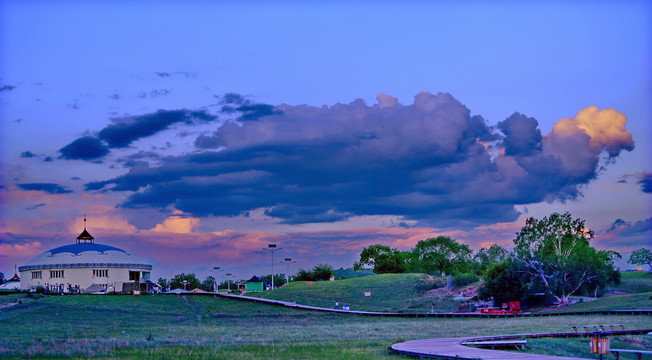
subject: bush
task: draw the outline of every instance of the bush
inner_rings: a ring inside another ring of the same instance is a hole
[[[35,291],[37,294],[41,294],[45,293],[45,289],[44,287],[39,285],[39,286],[36,287]]]
[[[452,280],[453,286],[458,287],[466,286],[466,285],[479,281],[479,279],[476,275],[468,273],[469,274],[460,274],[453,276]]]

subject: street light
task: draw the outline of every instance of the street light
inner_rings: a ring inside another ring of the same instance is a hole
[[[227,279],[227,293],[230,293],[230,279]],[[227,273],[226,275],[225,273],[225,276],[230,278],[232,275],[231,273]]]
[[[275,289],[274,288],[274,272],[273,267],[274,261],[273,257],[274,251],[281,250],[281,248],[277,248],[277,245],[275,244],[268,244],[268,247],[262,249],[271,252],[272,256],[272,266],[271,285],[271,290]]]
[[[186,288],[186,286],[188,282],[188,280],[184,280],[182,281],[184,288],[184,290],[188,290]]]
[[[292,259],[290,258],[285,258],[283,262],[282,260],[281,263],[285,263],[287,266],[286,274],[287,280],[288,285],[289,283],[289,264],[294,263],[296,263],[296,261],[292,261]]]
[[[219,267],[213,267],[213,271],[214,271],[216,275],[215,278],[215,283],[214,288],[216,293],[220,292],[219,291],[219,288],[218,275],[220,271],[225,271]]]

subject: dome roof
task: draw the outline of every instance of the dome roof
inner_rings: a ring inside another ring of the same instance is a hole
[[[95,243],[76,243],[55,248],[47,251],[35,257],[23,266],[19,267],[19,271],[38,269],[57,268],[86,267],[122,267],[152,269],[151,265],[146,263],[141,259],[132,255],[121,249],[106,245]]]

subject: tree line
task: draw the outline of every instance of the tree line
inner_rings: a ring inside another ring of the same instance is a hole
[[[595,234],[585,227],[584,220],[572,218],[570,214],[554,213],[540,220],[529,218],[514,240],[514,250],[510,251],[496,244],[479,250],[475,255],[469,247],[445,236],[419,241],[412,250],[402,251],[378,244],[364,248],[358,261],[354,263],[354,269],[372,268],[375,274],[417,272],[442,276],[446,274],[483,277],[483,285],[479,291],[480,298],[493,298],[498,304],[511,300],[517,300],[533,294],[544,293],[562,306],[569,303],[570,295],[583,294],[600,297],[607,285],[620,282],[620,273],[613,265],[621,256],[618,252],[610,250],[596,250],[589,244]],[[652,268],[652,252],[647,249],[639,249],[633,253],[629,260],[629,264],[648,265]]]

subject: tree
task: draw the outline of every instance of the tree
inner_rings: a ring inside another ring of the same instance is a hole
[[[493,297],[495,305],[500,306],[500,304],[510,301],[518,301],[527,294],[527,288],[528,276],[527,271],[522,264],[517,261],[512,259],[494,263],[489,266],[483,278],[483,286],[479,289],[478,294],[481,299],[487,299]]]
[[[648,249],[642,248],[633,252],[629,258],[628,263],[634,265],[643,265],[647,264],[652,271],[652,251]]]
[[[405,255],[396,249],[392,249],[387,246],[376,244],[364,249],[361,253],[359,261],[354,263],[353,267],[356,271],[368,266],[373,268],[374,273],[378,274],[387,273],[404,273],[407,269],[405,258]]]
[[[209,276],[201,283],[200,288],[205,291],[211,292],[215,291],[215,285],[216,281],[214,277],[213,276]]]
[[[312,281],[312,275],[310,271],[303,269],[299,269],[299,270],[295,276],[294,277],[294,281]]]
[[[274,274],[274,286],[277,287],[283,286],[286,282],[286,278],[285,274]],[[268,275],[260,276],[260,279],[264,281],[265,282],[269,282],[271,283],[272,276],[273,275],[269,274]]]
[[[164,291],[170,290],[169,289],[169,281],[168,283],[167,279],[161,278],[159,278],[157,282],[158,285],[161,286],[161,290]]]
[[[332,266],[325,264],[319,264],[312,269],[312,272],[314,280],[330,280],[332,276],[333,278],[335,274],[335,273],[332,267]]]
[[[472,252],[468,246],[457,242],[446,236],[438,236],[440,237],[419,241],[416,245],[412,252],[416,263],[415,266],[423,271],[428,272],[438,271],[441,277],[445,271],[448,274],[458,271],[463,270],[468,263]]]
[[[590,241],[594,235],[592,231],[586,228],[583,219],[573,219],[569,212],[562,215],[554,213],[540,220],[532,218],[527,219],[525,225],[518,234],[514,242],[516,246],[515,253],[518,258],[527,268],[529,273],[541,282],[546,291],[556,299],[560,306],[568,305],[570,296],[600,277],[601,272],[609,272],[609,263],[606,258],[590,246]]]
[[[5,278],[3,273],[1,271],[0,274],[0,284],[3,284],[5,282]]]
[[[476,273],[479,275],[485,272],[492,264],[504,261],[509,257],[509,251],[503,247],[497,244],[493,244],[488,248],[481,248],[476,254],[473,259],[475,263],[474,267],[476,267]]]
[[[173,289],[179,288],[189,290],[191,290],[202,287],[200,282],[193,273],[187,274],[182,273],[174,276],[170,281],[170,288]],[[187,282],[184,287],[183,281],[186,280]]]

